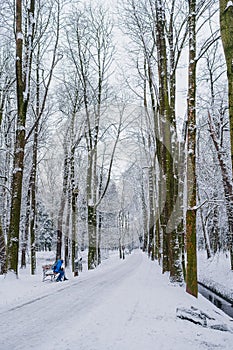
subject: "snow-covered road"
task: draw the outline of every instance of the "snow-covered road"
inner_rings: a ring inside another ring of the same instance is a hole
[[[134,252],[124,261],[116,260],[110,264],[106,263],[101,267],[63,283],[51,283],[51,290],[49,280],[43,294],[38,295],[34,298],[26,299],[19,304],[0,310],[0,350],[34,349],[39,350],[120,350],[163,350],[232,349],[233,339],[232,333],[205,328],[176,318],[176,308],[181,306],[188,307],[192,305],[212,314],[221,319],[226,324],[231,326],[231,321],[206,300],[200,296],[198,300],[186,294],[183,288],[170,286],[166,276],[161,275],[160,268],[140,252]]]

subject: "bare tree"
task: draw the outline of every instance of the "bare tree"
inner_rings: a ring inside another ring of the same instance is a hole
[[[89,6],[80,11],[75,12],[71,25],[73,29],[73,34],[67,33],[71,59],[77,71],[82,86],[83,96],[83,100],[86,122],[86,130],[85,135],[87,150],[87,197],[88,219],[89,250],[88,257],[88,267],[91,268],[95,267],[97,263],[97,236],[96,229],[97,225],[96,218],[97,189],[96,185],[97,177],[97,150],[99,138],[100,126],[100,122],[102,111],[102,107],[105,102],[107,94],[107,73],[112,61],[113,48],[111,40],[112,30],[112,23],[105,10],[101,6],[97,7]],[[74,43],[77,44],[76,48]]]
[[[219,1],[220,7],[220,22],[221,36],[226,62],[227,67],[228,89],[228,98],[229,116],[230,132],[231,154],[231,169],[233,169],[233,46],[232,42],[233,28],[233,5],[231,1],[221,0]],[[227,171],[219,149],[218,148],[218,143],[213,128],[211,134],[215,146],[222,171],[223,180],[227,211],[228,215],[229,231],[229,242],[231,257],[231,269],[233,269],[233,226],[232,205],[233,201],[232,186],[232,178],[230,181],[229,175],[225,173]]]
[[[64,238],[65,242],[65,264],[68,265],[69,247],[69,241],[71,238],[71,243],[72,271],[74,271],[74,265],[76,257],[77,243],[76,220],[77,222],[77,198],[79,191],[79,184],[76,175],[75,159],[77,148],[84,137],[84,130],[83,119],[80,110],[82,106],[82,95],[80,86],[80,82],[77,76],[77,71],[69,80],[63,80],[63,82],[59,95],[62,94],[60,105],[59,103],[59,108],[63,116],[67,117],[66,126],[66,130],[63,141],[64,153],[63,181],[61,199],[58,217],[58,222],[57,226],[59,235],[57,243],[57,253],[56,251],[57,258],[61,257],[62,252],[63,232],[65,230],[65,234]],[[66,212],[66,224],[64,229],[63,220],[64,222],[65,208],[66,204],[67,205]],[[72,227],[70,236],[70,220]]]
[[[228,223],[228,228],[229,230],[227,238],[230,252],[230,256],[231,268],[233,271],[233,219],[232,215],[233,205],[233,190],[231,177],[229,173],[229,167],[228,169],[226,158],[223,149],[222,144],[224,128],[222,123],[216,126],[210,113],[208,113],[208,122],[210,130],[210,134],[214,144],[216,150],[219,163],[221,171],[224,191],[225,196],[226,208]]]
[[[17,0],[15,13],[16,21],[15,25],[16,35],[16,71],[17,93],[17,123],[16,134],[13,169],[12,190],[12,199],[10,217],[10,221],[8,237],[7,254],[7,269],[13,271],[17,276],[18,272],[18,262],[19,240],[21,206],[22,192],[22,185],[24,162],[25,138],[25,134],[26,118],[30,93],[30,80],[32,65],[33,44],[35,23],[34,20],[35,2],[34,0],[30,1],[30,5],[27,10],[27,31],[23,35],[23,30],[22,23],[24,15],[23,10],[23,4],[21,0]]]
[[[196,103],[196,10],[197,12],[196,4],[196,0],[190,0],[189,3],[189,69],[188,92],[188,157],[187,162],[188,166],[187,173],[187,184],[189,196],[189,202],[186,215],[186,235],[187,257],[186,291],[191,294],[197,297],[198,290],[197,283],[197,267],[196,244],[196,173],[195,166],[196,144],[196,108],[195,110]]]
[[[54,3],[45,3],[41,2],[36,6],[35,13],[35,25],[36,29],[34,35],[34,43],[35,41],[33,56],[31,91],[30,108],[29,112],[31,119],[28,123],[31,127],[26,136],[25,144],[32,139],[33,146],[27,150],[31,155],[31,166],[29,178],[29,183],[27,195],[27,205],[24,234],[22,248],[22,257],[21,265],[25,265],[25,254],[27,246],[27,240],[30,233],[31,273],[34,274],[36,267],[36,221],[37,205],[36,186],[37,176],[38,154],[40,135],[42,133],[44,121],[43,117],[46,111],[46,106],[50,86],[56,65],[61,58],[58,53],[58,47],[60,27],[60,19],[62,2],[57,1]],[[46,38],[51,30],[54,33],[50,39],[54,38],[54,42],[52,42],[48,45]],[[51,55],[50,62],[48,59],[46,50],[50,51]],[[48,68],[44,69],[45,63]]]
[[[133,0],[123,6],[126,13],[125,22],[126,31],[130,36],[136,52],[139,57],[143,53],[141,61],[137,58],[136,63],[139,76],[143,82],[142,86],[143,92],[143,101],[148,128],[148,146],[154,148],[154,153],[151,157],[149,168],[151,167],[150,180],[150,213],[157,213],[154,217],[150,214],[151,218],[149,228],[148,250],[152,252],[152,256],[160,254],[160,236],[162,231],[163,249],[162,259],[163,263],[163,271],[170,271],[172,279],[180,279],[180,268],[174,264],[180,259],[173,258],[177,239],[177,219],[174,214],[176,201],[178,196],[177,173],[175,155],[179,146],[177,141],[175,116],[176,70],[182,49],[185,43],[187,34],[186,15],[180,22],[178,30],[175,25],[175,18],[178,12],[178,5],[174,0],[170,7],[166,7],[164,1],[147,1],[141,2]],[[154,197],[158,198],[155,209]],[[160,173],[155,182],[155,174]],[[154,193],[157,186],[159,193]]]
[[[228,87],[228,99],[229,111],[230,129],[231,145],[231,149],[232,167],[233,165],[233,66],[232,60],[233,56],[233,46],[232,42],[233,28],[233,6],[231,1],[223,0],[219,0],[220,10],[220,22],[221,36],[226,62],[227,67]]]
[[[10,189],[12,160],[12,151],[14,142],[15,112],[15,85],[13,45],[10,37],[12,33],[11,22],[10,20],[8,24],[8,14],[11,9],[6,3],[1,10],[0,17],[1,35],[0,64],[0,219],[1,223],[0,254],[0,262],[1,266],[0,273],[6,272],[6,236],[9,220],[9,207],[11,195]]]

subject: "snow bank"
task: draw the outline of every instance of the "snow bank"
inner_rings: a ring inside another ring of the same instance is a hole
[[[202,251],[198,253],[198,280],[205,285],[211,289],[217,292],[229,300],[233,301],[233,272],[230,268],[230,259],[229,254],[225,253],[225,254],[221,252],[216,254],[216,255],[209,259],[206,258],[206,252]]]

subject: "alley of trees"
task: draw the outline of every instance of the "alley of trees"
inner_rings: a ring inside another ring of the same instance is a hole
[[[157,260],[163,273],[168,272],[172,283],[186,283],[187,292],[197,297],[197,249],[205,250],[207,259],[223,250],[229,257],[229,269],[233,269],[233,200],[232,175],[233,151],[233,2],[225,0],[169,0],[72,1],[66,0],[4,0],[0,10],[0,267],[1,274],[18,273],[29,264],[32,274],[36,274],[36,253],[41,250],[56,250],[56,258],[64,256],[65,264],[73,269],[81,251],[88,249],[88,268],[93,269],[100,263],[103,253],[110,249],[118,249],[120,258],[124,258],[125,253],[139,246],[153,260]]]

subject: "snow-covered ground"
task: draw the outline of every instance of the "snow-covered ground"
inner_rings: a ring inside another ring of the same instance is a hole
[[[206,258],[206,251],[198,251],[198,261],[199,269],[198,280],[207,286],[214,290],[218,292],[233,302],[233,272],[230,268],[230,261],[229,252],[227,253],[220,252],[215,254],[214,256],[209,259]]]
[[[69,281],[60,283],[48,281],[41,282],[41,274],[32,277],[26,271],[22,271],[18,280],[9,277],[0,279],[0,350],[32,349],[39,350],[135,350],[177,350],[232,349],[233,339],[233,321],[221,311],[201,296],[197,299],[187,294],[183,287],[174,286],[170,284],[166,275],[162,275],[159,267],[139,251],[135,251],[123,261],[118,258],[117,254],[113,255],[93,271],[84,270],[79,277],[73,278],[67,270]],[[191,306],[208,315],[206,327],[178,318],[176,310],[191,310]],[[210,328],[220,324],[227,331],[222,331]]]

